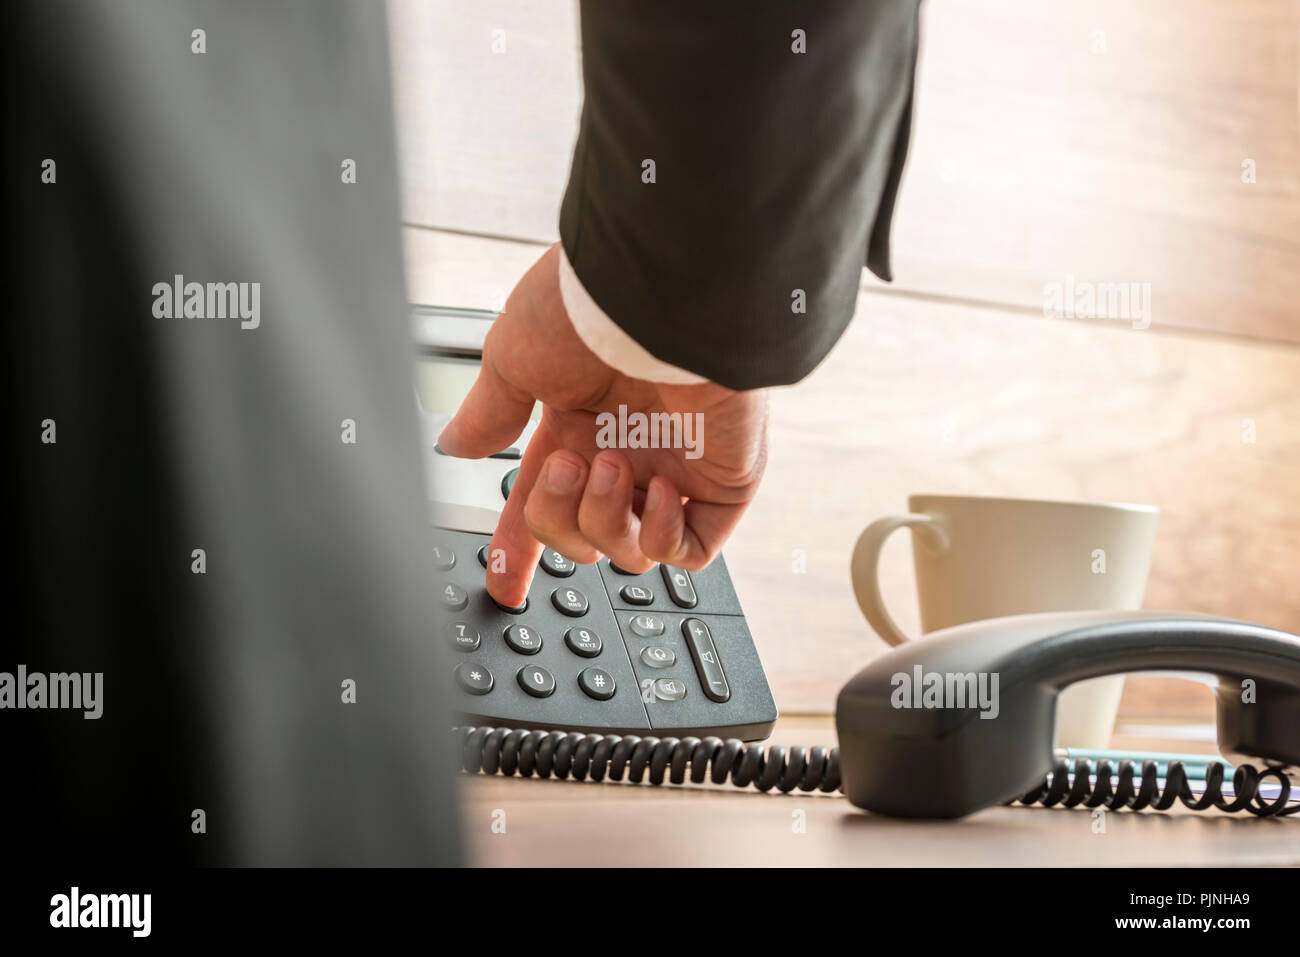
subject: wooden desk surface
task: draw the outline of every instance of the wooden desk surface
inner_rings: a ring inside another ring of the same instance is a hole
[[[462,831],[471,861],[486,866],[912,866],[1300,865],[1300,819],[1261,820],[1249,815],[1177,810],[1165,813],[1106,812],[1104,833],[1094,833],[1093,815],[1089,811],[1020,807],[992,808],[957,822],[900,821],[861,813],[840,796],[797,792],[787,795],[705,785],[655,786],[492,777],[464,778]],[[824,717],[782,717],[771,744],[835,744],[832,720]],[[1187,742],[1147,742],[1143,747],[1188,751]]]

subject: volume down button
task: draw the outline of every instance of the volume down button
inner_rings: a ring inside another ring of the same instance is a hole
[[[682,623],[682,632],[686,641],[704,692],[707,697],[716,702],[724,702],[730,699],[730,691],[711,634],[706,624],[699,619],[689,618]]]

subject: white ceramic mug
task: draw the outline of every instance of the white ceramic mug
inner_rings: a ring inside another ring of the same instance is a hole
[[[875,520],[859,537],[852,556],[851,574],[857,601],[870,625],[887,643],[897,646],[909,640],[886,609],[879,585],[878,560],[884,542],[897,528],[911,528],[922,633],[981,619],[1036,612],[1095,609],[1132,610],[1142,605],[1159,516],[1158,508],[1142,505],[1076,503],[972,496],[914,495],[908,499],[909,512]],[[1057,745],[1061,747],[1107,748],[1123,688],[1123,675],[1078,682],[1063,691],[1057,710]]]

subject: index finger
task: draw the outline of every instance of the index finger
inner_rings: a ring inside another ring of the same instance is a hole
[[[524,507],[545,461],[550,454],[562,446],[544,421],[535,431],[524,453],[517,476],[504,505],[488,550],[486,587],[490,595],[501,605],[513,609],[524,604],[543,546],[531,533],[524,515]]]

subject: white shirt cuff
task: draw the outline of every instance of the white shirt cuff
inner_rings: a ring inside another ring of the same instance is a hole
[[[607,365],[630,377],[663,384],[686,385],[705,383],[707,379],[656,358],[617,325],[592,298],[578,278],[562,247],[559,262],[559,285],[562,301],[576,332],[585,345]]]

